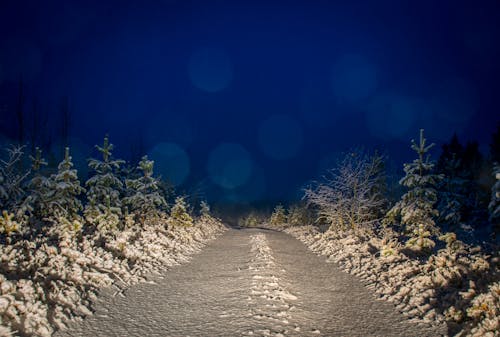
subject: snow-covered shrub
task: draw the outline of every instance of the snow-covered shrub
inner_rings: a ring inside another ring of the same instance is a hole
[[[427,252],[434,247],[435,243],[431,238],[431,236],[438,233],[434,218],[438,216],[438,212],[434,206],[437,201],[437,196],[436,185],[442,177],[432,173],[434,165],[427,154],[434,144],[426,145],[423,128],[420,131],[420,139],[418,145],[413,139],[411,148],[418,154],[418,158],[411,163],[404,164],[405,177],[400,180],[400,184],[407,188],[408,191],[403,195],[400,201],[390,209],[385,220],[386,223],[395,224],[401,224],[405,233],[409,236],[406,246],[418,252]]]
[[[386,200],[382,193],[384,189],[384,158],[377,154],[370,156],[366,154],[353,152],[349,154],[339,163],[338,167],[328,172],[329,174],[323,182],[305,190],[304,198],[309,204],[318,209],[319,215],[329,223],[331,230],[371,230],[382,216],[381,212],[386,204]]]
[[[409,317],[416,318],[428,323],[446,323],[451,336],[494,336],[500,324],[499,315],[500,309],[498,280],[500,276],[498,261],[498,253],[494,256],[485,255],[478,247],[471,247],[456,239],[454,233],[445,234],[439,238],[446,242],[447,246],[431,255],[428,259],[414,259],[401,253],[403,247],[397,239],[398,235],[390,226],[383,229],[388,232],[382,234],[382,238],[375,236],[368,240],[352,233],[327,231],[321,234],[315,226],[289,226],[285,231],[301,240],[314,252],[328,256],[328,260],[337,264],[344,270],[363,279],[366,286],[378,294],[384,299],[394,303],[399,310]]]
[[[183,197],[178,196],[175,200],[175,202],[170,212],[170,216],[168,220],[168,224],[173,227],[180,226],[193,226],[193,220],[187,210],[187,205]]]
[[[314,218],[312,213],[310,209],[308,209],[306,205],[300,204],[289,206],[287,219],[287,223],[292,226],[298,226],[309,225],[314,223]]]
[[[238,221],[238,225],[242,227],[248,227],[246,228],[256,227],[262,224],[262,222],[254,212],[250,212],[245,216],[239,219]]]
[[[11,235],[13,233],[19,231],[19,225],[14,219],[14,214],[12,214],[5,210],[3,210],[0,219],[0,233],[6,235],[7,237]]]
[[[159,181],[153,175],[154,161],[150,161],[147,156],[144,156],[139,163],[137,168],[142,172],[142,176],[134,179],[127,179],[126,184],[128,195],[123,201],[130,209],[130,211],[135,213],[143,224],[146,217],[153,215],[157,215],[159,209],[166,207],[166,201],[159,191]]]
[[[269,221],[269,225],[274,228],[279,228],[284,226],[287,222],[287,217],[285,208],[281,205],[277,205],[274,209]]]

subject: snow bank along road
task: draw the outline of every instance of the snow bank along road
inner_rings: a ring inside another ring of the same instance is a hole
[[[314,255],[299,241],[284,233],[257,229],[236,230],[232,228],[207,246],[201,254],[194,256],[190,263],[172,268],[149,283],[135,285],[119,296],[113,297],[105,292],[96,305],[96,313],[83,321],[73,323],[68,330],[58,332],[56,336],[266,336],[439,336],[445,335],[445,328],[432,327],[407,320],[390,304],[376,299],[360,282],[356,277],[345,273],[332,264],[327,264],[324,258]]]

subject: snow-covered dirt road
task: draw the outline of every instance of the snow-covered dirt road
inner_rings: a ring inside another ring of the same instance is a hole
[[[342,271],[332,264],[327,264],[324,258],[313,255],[301,242],[286,234],[267,230],[251,229],[237,230],[231,229],[210,244],[187,264],[175,267],[165,272],[163,276],[154,279],[154,283],[139,284],[130,288],[121,296],[114,297],[104,294],[96,305],[96,313],[83,321],[71,325],[69,330],[57,332],[56,336],[385,336],[439,336],[445,334],[445,329],[413,323],[404,318],[391,304],[375,299],[373,294],[363,286],[357,278]]]

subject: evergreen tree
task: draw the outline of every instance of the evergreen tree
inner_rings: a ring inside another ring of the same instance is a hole
[[[33,216],[38,219],[42,219],[49,214],[46,213],[48,198],[51,196],[52,186],[50,179],[41,173],[42,168],[48,164],[42,156],[42,152],[37,146],[35,149],[35,156],[30,156],[32,163],[31,169],[34,175],[28,184],[28,187],[30,192],[27,198],[29,204],[31,204]]]
[[[282,226],[286,224],[287,220],[286,212],[284,207],[281,205],[277,205],[274,209],[270,219],[270,224],[273,226]]]
[[[435,226],[434,218],[438,216],[438,211],[434,208],[437,198],[436,184],[441,180],[442,176],[433,174],[434,163],[430,161],[428,153],[434,144],[426,145],[426,140],[424,137],[424,130],[420,129],[420,139],[418,145],[413,139],[411,148],[418,154],[418,158],[411,163],[404,164],[405,177],[400,180],[400,184],[406,187],[407,191],[391,210],[387,214],[386,222],[392,223],[399,222],[404,228],[405,233],[409,236],[407,246],[412,249],[420,252],[429,250],[435,245],[434,241],[430,238],[433,234],[437,234],[438,230]]]
[[[81,187],[78,179],[77,170],[73,168],[72,158],[70,155],[69,147],[65,147],[65,156],[58,166],[58,172],[50,177],[50,181],[51,190],[47,191],[44,197],[47,201],[47,208],[51,215],[55,216],[56,219],[60,217],[66,218],[68,220],[76,218],[78,212],[83,209],[82,205],[78,197],[81,193],[85,192],[85,188]]]
[[[468,205],[467,192],[467,188],[470,183],[470,177],[466,172],[464,166],[464,149],[455,132],[449,143],[442,145],[442,151],[437,163],[436,168],[437,173],[442,174],[444,178],[438,185],[438,196],[439,224],[449,230],[456,232],[463,220],[464,213]]]
[[[187,205],[183,197],[177,197],[173,206],[170,213],[169,224],[172,226],[193,226],[193,219],[189,214],[187,210]]]
[[[442,147],[442,151],[437,163],[436,168],[438,172],[443,173],[449,169],[448,163],[451,159],[457,161],[458,167],[452,169],[459,170],[463,169],[464,148],[457,138],[456,132],[452,137],[449,143],[444,144]]]
[[[493,174],[496,180],[496,181],[492,188],[491,195],[491,199],[489,205],[489,211],[490,215],[489,219],[492,225],[492,230],[493,240],[496,241],[500,234],[500,164],[496,163]]]
[[[85,210],[85,214],[88,221],[92,221],[96,217],[111,212],[118,218],[122,215],[121,209],[122,205],[120,195],[123,190],[123,183],[117,175],[121,165],[124,164],[124,160],[114,159],[112,157],[113,144],[110,144],[108,136],[104,138],[103,147],[96,145],[96,149],[102,154],[102,160],[92,159],[89,160],[89,167],[96,173],[86,182],[88,203]]]
[[[477,142],[468,142],[465,147],[464,152],[464,165],[465,177],[468,181],[467,188],[468,193],[467,198],[467,208],[466,206],[464,217],[467,223],[472,224],[476,227],[487,224],[487,220],[488,216],[487,211],[491,186],[491,168],[488,168],[488,164],[479,150],[479,146]]]
[[[458,231],[463,220],[463,215],[464,209],[467,205],[467,197],[466,199],[468,181],[463,176],[463,170],[461,170],[461,161],[454,156],[447,161],[440,173],[444,176],[439,185],[439,204],[438,202],[439,220],[440,224],[446,227],[446,231],[451,231],[456,232]]]
[[[142,176],[134,179],[126,179],[126,186],[128,190],[128,196],[124,199],[124,203],[129,206],[130,210],[138,214],[142,221],[144,221],[145,217],[149,215],[157,215],[157,208],[166,207],[166,201],[159,191],[159,181],[153,177],[153,173],[154,161],[150,161],[147,156],[144,156],[140,162],[137,168],[142,172]]]
[[[201,201],[200,206],[200,214],[201,216],[210,215],[210,208],[207,202],[205,201]]]
[[[500,163],[500,121],[497,125],[496,129],[492,136],[492,139],[490,145],[490,157],[492,162],[495,163]]]

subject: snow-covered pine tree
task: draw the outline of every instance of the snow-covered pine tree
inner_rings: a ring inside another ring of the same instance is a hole
[[[418,145],[413,139],[411,148],[418,154],[418,158],[411,163],[404,164],[405,177],[400,180],[400,184],[407,188],[408,191],[403,195],[401,199],[394,207],[390,209],[385,220],[386,223],[400,223],[403,227],[404,231],[409,237],[406,244],[408,248],[418,252],[424,252],[433,248],[435,244],[431,236],[437,234],[438,230],[435,224],[434,218],[438,216],[438,212],[434,206],[437,200],[436,184],[442,179],[441,175],[433,174],[434,163],[430,159],[428,153],[434,144],[426,145],[426,140],[424,137],[424,130],[421,128],[419,141]]]
[[[489,205],[489,212],[490,214],[489,219],[491,223],[492,227],[492,232],[493,240],[496,241],[500,235],[500,163],[495,163],[493,174],[496,180],[496,181],[492,188],[491,195],[491,199]]]
[[[120,170],[120,166],[125,163],[123,160],[112,158],[113,143],[110,145],[108,135],[104,139],[102,147],[97,145],[95,147],[102,155],[102,160],[90,158],[88,166],[94,171],[94,175],[86,181],[88,205],[85,208],[85,216],[88,222],[93,223],[97,218],[101,219],[107,219],[104,227],[110,228],[117,225],[122,214],[121,210],[122,204],[120,196],[123,191],[123,184],[119,177],[117,172]],[[107,221],[112,218],[114,221]],[[119,220],[115,223],[115,219]]]
[[[274,209],[274,210],[270,218],[270,225],[274,227],[280,227],[285,225],[287,221],[287,218],[285,208],[281,205],[277,205]]]
[[[179,226],[193,226],[193,220],[188,212],[188,208],[186,203],[183,197],[180,196],[175,199],[175,202],[170,212],[170,216],[168,220],[169,225],[174,226],[172,227]]]
[[[83,209],[82,204],[78,198],[81,193],[85,192],[85,190],[80,184],[77,173],[77,170],[73,168],[72,158],[70,155],[69,147],[65,147],[65,156],[58,166],[58,172],[50,177],[51,190],[47,191],[44,197],[47,201],[47,209],[51,217],[55,220],[62,218],[71,221],[76,218],[79,212]]]
[[[142,172],[142,176],[134,179],[126,179],[127,197],[123,199],[124,204],[128,206],[131,212],[134,212],[142,223],[148,216],[157,215],[159,209],[166,207],[166,201],[159,191],[159,182],[153,175],[154,161],[148,160],[148,156],[143,156],[137,168]]]
[[[200,206],[200,213],[201,217],[207,216],[211,216],[210,213],[210,207],[206,201],[201,201]]]
[[[42,168],[48,164],[42,156],[42,151],[39,147],[35,147],[35,155],[30,157],[32,164],[31,169],[34,174],[28,184],[29,193],[26,202],[30,204],[32,208],[32,214],[35,219],[40,220],[47,216],[46,212],[47,200],[53,190],[51,187],[51,183],[50,179],[41,173]]]

